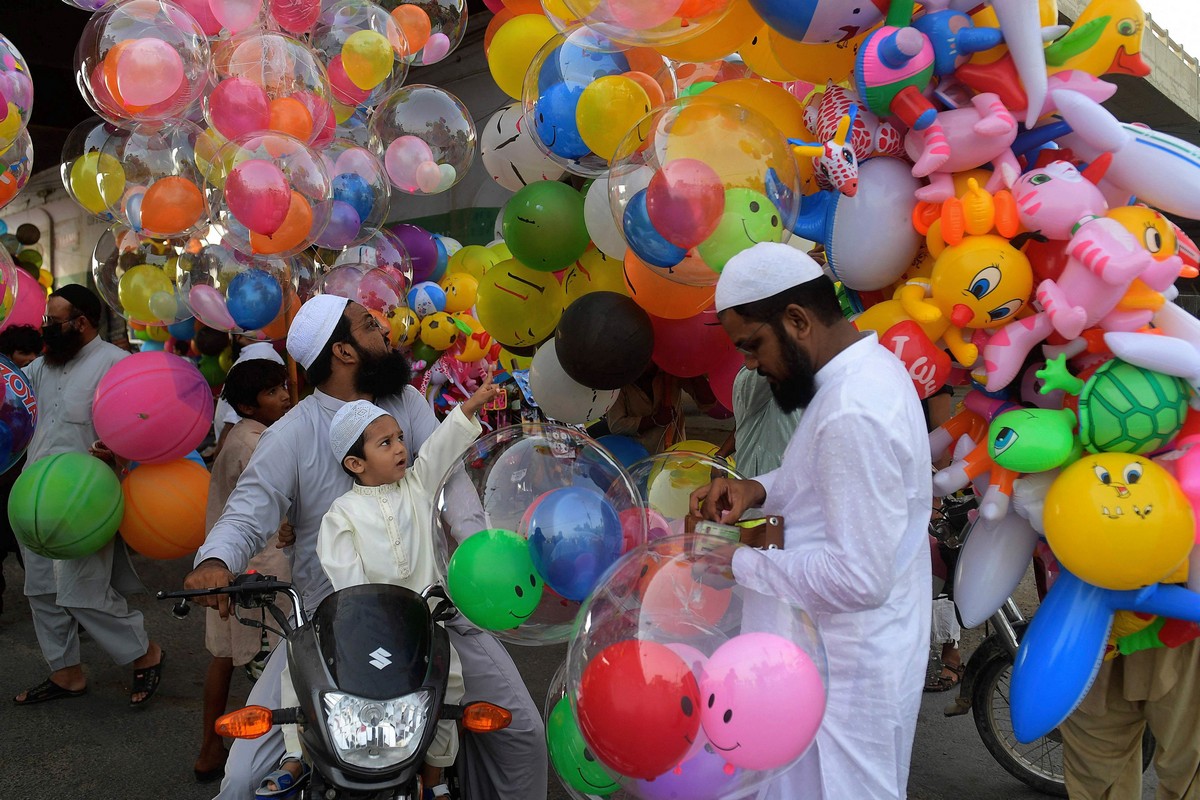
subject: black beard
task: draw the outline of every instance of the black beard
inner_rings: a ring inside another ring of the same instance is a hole
[[[769,384],[774,400],[781,410],[787,413],[808,407],[816,393],[814,364],[808,353],[800,348],[781,331],[777,330],[787,374],[778,381]]]
[[[411,366],[402,352],[390,350],[384,355],[376,355],[362,350],[351,343],[360,358],[359,366],[354,378],[356,392],[378,399],[399,395],[409,383],[412,376]]]
[[[84,345],[82,332],[74,328],[65,333],[52,328],[42,331],[45,347],[43,355],[47,363],[57,366],[65,365],[78,354]]]

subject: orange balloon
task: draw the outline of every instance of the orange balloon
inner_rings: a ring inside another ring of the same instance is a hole
[[[175,559],[192,554],[205,540],[205,517],[209,488],[209,473],[204,467],[186,458],[162,464],[143,464],[132,470],[121,484],[126,508],[120,526],[120,534],[127,544],[143,555],[155,559]]]
[[[661,54],[677,61],[694,62],[708,62],[722,59],[736,51],[766,24],[753,10],[748,0],[733,0],[725,17],[716,25],[695,37],[673,45],[660,45],[656,48]]]
[[[132,40],[126,40],[118,43],[110,49],[103,60],[102,69],[104,84],[113,100],[123,108],[133,113],[137,113],[144,110],[150,106],[138,106],[132,105],[125,101],[118,88],[117,73],[117,65],[124,49],[130,44]]]
[[[419,52],[425,45],[431,34],[431,21],[427,12],[418,6],[411,4],[403,4],[392,10],[391,15],[404,34],[409,52],[414,53]]]
[[[756,78],[748,78],[722,82],[704,91],[702,96],[707,99],[718,99],[734,103],[757,112],[768,118],[786,137],[804,138],[809,135],[804,123],[803,107],[795,96],[777,84]]]
[[[692,286],[673,281],[663,276],[663,271],[645,264],[631,250],[627,250],[624,262],[624,275],[629,294],[640,307],[648,313],[666,319],[688,319],[700,313],[712,304],[716,286]]]
[[[511,11],[514,15],[533,14],[544,14],[540,0],[502,0],[505,9]]]
[[[489,22],[485,30],[484,42],[485,56],[490,48],[492,40],[496,33],[505,23],[517,15],[505,8],[497,12]]]
[[[313,220],[312,208],[304,196],[293,190],[291,194],[291,201],[284,221],[273,234],[268,235],[250,232],[251,251],[256,254],[272,255],[295,249],[301,246],[309,236]]]
[[[292,97],[282,97],[269,101],[269,129],[290,135],[304,142],[308,142],[312,134],[313,128],[313,118],[306,106],[300,101]]]
[[[142,226],[144,230],[162,235],[180,234],[190,229],[200,221],[205,209],[205,200],[198,187],[186,178],[175,176],[168,176],[153,183],[146,191],[142,203]]]
[[[858,49],[868,32],[846,42],[824,43],[807,43],[791,40],[772,30],[767,30],[768,43],[781,67],[796,78],[822,86],[830,79],[836,83],[843,80],[853,72]]]
[[[625,77],[630,79],[640,86],[646,93],[649,99],[651,108],[654,109],[664,104],[665,100],[665,93],[663,87],[649,75],[647,73],[638,71],[631,71],[621,74]]]

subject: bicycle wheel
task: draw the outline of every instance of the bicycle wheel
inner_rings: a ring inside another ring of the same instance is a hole
[[[1026,745],[1018,741],[1013,731],[1010,713],[1009,692],[1013,660],[1005,654],[1000,654],[986,663],[976,679],[972,696],[972,709],[976,727],[985,746],[994,759],[1010,774],[1039,792],[1060,797],[1067,797],[1064,779],[1062,743],[1057,730]]]

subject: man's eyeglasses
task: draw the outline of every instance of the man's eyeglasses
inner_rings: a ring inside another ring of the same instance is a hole
[[[750,335],[743,340],[743,344],[736,347],[736,351],[745,356],[754,357],[760,344],[757,339],[757,335],[762,328],[768,324],[769,320],[762,322],[752,331]]]
[[[49,328],[63,325],[69,323],[82,316],[82,314],[74,314],[64,320],[56,319],[47,315],[42,317],[42,328]]]

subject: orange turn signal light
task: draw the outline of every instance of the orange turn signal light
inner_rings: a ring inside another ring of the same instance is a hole
[[[472,702],[464,707],[462,720],[464,728],[475,733],[485,733],[501,730],[509,726],[512,720],[512,713],[504,708],[484,701]]]
[[[224,715],[217,720],[214,726],[216,733],[224,737],[243,739],[251,739],[260,737],[269,732],[273,726],[272,711],[264,706],[251,705]]]

